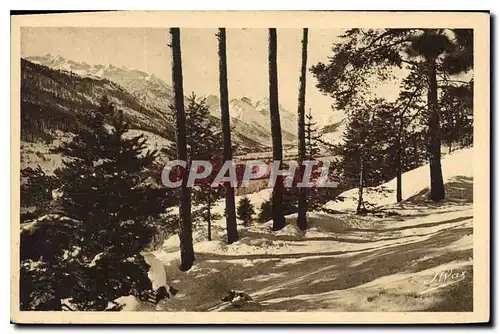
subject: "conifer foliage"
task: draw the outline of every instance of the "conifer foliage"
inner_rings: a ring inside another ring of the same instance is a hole
[[[441,128],[438,92],[441,88],[438,78],[467,72],[473,69],[473,29],[364,29],[354,28],[346,31],[344,35],[340,36],[341,40],[332,47],[334,55],[328,64],[319,63],[312,67],[312,71],[318,80],[317,87],[324,92],[330,94],[335,100],[336,108],[343,109],[356,102],[357,98],[366,95],[374,81],[368,79],[376,77],[378,81],[387,80],[392,77],[392,70],[396,67],[411,70],[415,67],[419,67],[425,80],[427,110],[425,122],[428,157],[430,164],[430,199],[437,201],[444,199],[445,195],[441,165]]]
[[[460,147],[464,147],[472,145],[473,139],[473,93],[472,91],[473,83],[472,79],[470,82],[462,85],[450,85],[446,87],[441,91],[440,98],[441,130],[442,143],[447,146],[450,153],[454,144]]]
[[[311,109],[309,109],[306,115],[305,128],[306,150],[306,159],[308,160],[315,161],[318,165],[320,162],[320,157],[322,153],[322,149],[330,149],[333,145],[327,143],[321,139],[321,135],[316,122],[314,120]],[[307,205],[308,211],[318,210],[327,202],[331,200],[335,200],[337,196],[341,191],[340,184],[338,188],[320,187],[316,184],[314,182],[312,187],[306,188],[307,198]],[[332,158],[329,174],[333,176],[337,171],[338,167],[335,160]],[[321,168],[317,165],[312,174],[314,180],[318,180],[320,178]]]
[[[306,153],[306,160],[313,160],[319,156],[320,152],[320,144],[322,144],[321,137],[318,129],[317,124],[314,119],[310,108],[305,117],[306,118],[305,125],[305,131]]]
[[[49,213],[51,205],[52,205],[53,193],[60,185],[59,181],[55,176],[46,174],[39,165],[36,168],[28,167],[21,170],[21,179],[20,194],[21,208],[32,208],[35,210],[27,210],[27,212],[22,212],[21,217],[22,222],[28,219],[31,219],[44,214]]]
[[[341,165],[344,173],[343,178],[353,185],[358,186],[358,196],[357,213],[362,213],[366,212],[366,204],[363,198],[365,188],[371,186],[375,185],[382,180],[382,176],[380,172],[381,160],[382,155],[380,150],[381,148],[374,139],[377,137],[377,133],[376,128],[368,125],[373,123],[374,118],[373,103],[366,103],[359,105],[350,112],[348,125],[344,134],[344,144],[340,147],[339,152],[341,156]]]
[[[299,167],[306,158],[305,124],[305,106],[306,84],[307,53],[308,35],[308,28],[303,28],[302,51],[301,69],[299,83],[298,112],[298,137],[299,141],[298,148]],[[298,188],[298,216],[297,221],[298,227],[302,230],[306,230],[307,226],[307,192],[305,188]]]
[[[190,165],[193,160],[199,160],[208,161],[217,166],[221,164],[223,151],[223,139],[221,129],[215,123],[210,115],[210,111],[205,99],[198,99],[193,92],[187,99],[186,118],[186,136],[188,151],[188,160]],[[212,187],[212,177],[209,176],[203,179],[198,179],[192,190],[192,200],[194,205],[199,209],[193,212],[193,220],[197,223],[201,223],[206,226],[207,230],[208,240],[211,240],[211,227],[212,220],[218,218],[211,210],[215,203],[224,196],[224,189],[222,185],[218,187]],[[170,156],[175,157],[175,143],[169,147],[168,152]]]
[[[243,221],[244,225],[246,226],[250,225],[251,222],[255,213],[254,207],[250,200],[247,196],[244,196],[239,202],[238,204],[237,211],[238,218]]]
[[[60,151],[68,158],[56,173],[61,183],[61,196],[58,200],[58,208],[63,215],[48,215],[29,224],[21,234],[21,251],[25,266],[24,295],[26,299],[23,304],[26,309],[39,308],[56,309],[60,306],[58,300],[71,297],[71,304],[79,310],[104,310],[110,302],[121,296],[134,295],[143,299],[151,290],[151,283],[147,275],[149,268],[140,253],[150,241],[156,230],[153,223],[164,210],[165,189],[145,183],[146,178],[145,171],[153,165],[157,152],[146,150],[145,138],[141,135],[125,139],[128,128],[121,112],[116,110],[112,103],[104,96],[97,111],[89,113],[86,130],[78,135],[69,143],[61,147]],[[39,287],[46,280],[58,283],[50,296],[37,297]],[[31,244],[32,240],[50,240],[53,245],[50,250]],[[50,303],[40,303],[41,299],[54,300]]]

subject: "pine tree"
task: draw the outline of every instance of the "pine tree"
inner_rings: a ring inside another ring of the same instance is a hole
[[[319,163],[318,159],[321,152],[320,146],[323,142],[316,123],[312,114],[311,109],[309,109],[306,118],[305,127],[306,149],[306,159]],[[337,191],[330,188],[321,188],[314,184],[313,186],[306,189],[307,193],[307,202],[308,210],[312,211],[320,209],[323,204],[334,198]],[[319,166],[316,166],[312,174],[312,178],[317,180],[321,174]]]
[[[321,137],[318,130],[316,121],[314,122],[311,110],[310,108],[306,116],[305,128],[306,150],[306,160],[313,160],[318,157],[320,153],[320,149]]]
[[[277,35],[276,28],[269,28],[269,33],[268,40],[269,44],[268,49],[269,77],[269,90],[270,112],[271,129],[273,149],[273,160],[282,163],[283,157],[282,137],[279,111],[278,86],[277,59]],[[272,195],[273,225],[273,230],[281,230],[285,225],[283,206],[284,186],[281,178],[278,178],[274,186]]]
[[[411,37],[411,43],[408,47],[407,52],[410,56],[423,57],[428,84],[427,94],[428,114],[429,156],[431,180],[430,193],[430,198],[435,201],[444,200],[445,194],[441,165],[441,144],[440,121],[438,102],[438,93],[437,74],[438,60],[439,56],[453,48],[452,43],[446,35],[441,33],[434,29],[427,29],[420,35]]]
[[[299,167],[306,159],[306,154],[305,111],[306,80],[307,55],[308,33],[308,28],[303,28],[302,51],[301,69],[299,83],[298,113],[298,135],[299,143],[298,147]],[[302,187],[298,189],[298,214],[297,223],[299,228],[303,231],[307,229],[307,188]]]
[[[272,202],[269,200],[267,200],[263,202],[260,207],[260,211],[258,215],[258,219],[257,219],[260,223],[264,223],[272,219]]]
[[[428,127],[427,136],[430,166],[430,198],[435,201],[443,199],[445,195],[440,162],[440,143],[441,139],[437,76],[462,73],[473,69],[473,29],[361,29],[355,28],[347,30],[345,34],[341,36],[341,41],[335,44],[332,49],[334,56],[330,58],[330,64],[320,63],[312,67],[312,71],[318,80],[317,87],[335,98],[337,108],[342,109],[356,101],[356,97],[363,96],[371,89],[372,80],[367,79],[376,76],[378,80],[387,80],[392,76],[391,71],[395,68],[405,66],[408,70],[413,66],[422,66],[426,80],[427,100],[426,126]]]
[[[252,219],[252,218],[255,213],[254,207],[247,196],[244,196],[239,202],[238,204],[237,213],[239,219],[243,221],[245,226],[247,226],[251,223]]]
[[[472,145],[473,132],[472,97],[473,97],[472,90],[472,82],[460,85],[449,85],[441,90],[440,106],[441,122],[441,131],[443,143],[446,144],[451,152],[453,143],[463,147]]]
[[[226,32],[225,28],[219,28],[218,37],[219,72],[220,103],[221,111],[221,119],[224,143],[223,157],[223,161],[232,161],[232,152],[231,133],[229,109],[228,85],[227,74],[226,43]],[[239,239],[237,228],[234,188],[228,182],[225,185],[226,222],[227,236],[227,243],[231,244]]]
[[[62,299],[74,295],[74,287],[78,286],[82,271],[82,267],[72,256],[79,248],[74,244],[77,238],[76,231],[81,228],[81,222],[55,214],[48,214],[21,225],[20,242],[20,309],[24,311],[36,310],[41,311],[57,311],[63,308]]]
[[[383,179],[383,174],[382,169],[384,157],[380,142],[376,137],[380,137],[380,132],[377,128],[372,126],[374,123],[374,107],[381,102],[376,100],[372,101],[364,101],[351,110],[349,110],[349,119],[344,136],[344,141],[339,150],[341,157],[341,167],[344,173],[343,177],[350,183],[357,186],[358,190],[358,198],[356,211],[359,215],[367,212],[366,204],[372,204],[366,202],[363,197],[365,188],[379,184]]]
[[[156,230],[153,223],[165,210],[164,206],[165,190],[145,183],[147,177],[143,171],[152,166],[156,156],[156,151],[146,151],[146,142],[142,135],[127,139],[123,136],[128,130],[128,124],[124,121],[123,112],[115,111],[114,107],[105,97],[90,123],[89,130],[61,148],[61,152],[72,159],[65,162],[63,168],[57,172],[62,184],[61,208],[65,215],[82,222],[82,228],[77,231],[77,246],[80,250],[78,257],[85,265],[83,271],[84,279],[80,279],[79,290],[73,296],[73,302],[80,305],[82,309],[105,309],[108,301],[113,300],[122,295],[133,294],[141,296],[152,288],[147,277],[148,268],[140,253],[148,244]],[[111,132],[106,128],[105,119],[112,125]]]
[[[413,66],[409,75],[402,82],[398,99],[394,104],[385,104],[378,111],[378,119],[382,118],[386,121],[380,127],[382,131],[386,129],[385,137],[388,142],[388,166],[393,166],[393,170],[388,173],[389,178],[393,177],[394,172],[397,180],[396,193],[396,200],[399,204],[403,199],[402,194],[402,174],[406,171],[420,165],[423,160],[426,156],[425,151],[426,147],[425,140],[415,141],[424,132],[416,126],[416,121],[423,118],[424,111],[426,107],[422,97],[425,85],[425,79],[420,66]],[[413,146],[409,147],[408,140],[413,140]],[[413,154],[407,151],[412,148],[414,149]]]
[[[188,160],[190,165],[193,160],[201,160],[208,161],[212,163],[219,164],[222,159],[223,149],[223,140],[221,131],[217,127],[211,120],[210,111],[205,99],[198,100],[193,92],[188,98],[188,104],[186,110],[186,138],[188,150]],[[202,222],[206,223],[208,235],[208,240],[211,240],[211,224],[213,217],[211,210],[218,199],[222,198],[224,194],[224,190],[222,186],[216,187],[211,187],[213,179],[210,176],[202,180],[198,180],[192,190],[192,200],[195,205],[202,206],[195,212],[193,212],[193,220],[197,222]],[[175,145],[172,144],[167,151],[170,157],[175,157]]]
[[[60,185],[59,181],[55,176],[46,174],[39,165],[37,168],[28,167],[21,170],[20,202],[21,208],[21,222],[50,212],[51,208],[53,205],[53,191],[57,189]],[[24,209],[27,212],[23,212]]]
[[[346,175],[351,175],[351,184],[357,184],[359,191],[358,212],[366,211],[364,206],[363,193],[365,186],[375,186],[397,177],[396,199],[399,203],[402,199],[402,174],[421,165],[426,157],[425,133],[419,126],[418,120],[423,108],[420,104],[418,98],[414,99],[418,94],[403,90],[397,102],[390,103],[382,99],[374,99],[361,102],[349,115],[349,121],[346,132],[344,145],[340,147],[342,159],[342,167]],[[353,158],[349,160],[349,154],[353,154]]]
[[[21,250],[24,270],[22,288],[26,299],[24,303],[25,308],[48,309],[61,307],[60,299],[71,297],[71,303],[81,310],[104,310],[110,302],[121,296],[132,295],[143,298],[151,292],[151,283],[147,275],[149,268],[140,253],[148,244],[156,230],[154,223],[164,210],[165,190],[145,183],[146,179],[145,170],[153,166],[157,152],[146,151],[146,144],[142,135],[127,139],[123,136],[129,129],[122,112],[116,110],[105,96],[97,111],[88,113],[86,129],[58,150],[67,158],[56,173],[61,185],[58,206],[60,213],[44,216],[31,223],[29,229],[23,229],[21,236]],[[44,282],[50,282],[50,289],[40,295],[38,289],[43,289]],[[51,243],[41,247],[35,247],[42,240]],[[33,266],[33,261],[38,260],[37,264]],[[47,304],[48,299],[55,301]]]
[[[176,117],[176,137],[177,159],[188,162],[188,158],[186,138],[186,123],[184,105],[184,100],[183,83],[180,32],[180,28],[170,28],[172,55],[172,78],[175,104],[174,106]],[[192,266],[195,259],[192,236],[191,199],[191,188],[186,186],[187,176],[189,164],[186,169],[182,169],[182,177],[183,181],[180,192],[179,215],[180,215],[179,230],[181,261],[180,269],[187,272]]]

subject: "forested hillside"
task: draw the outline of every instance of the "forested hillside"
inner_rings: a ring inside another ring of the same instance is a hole
[[[21,140],[31,142],[41,140],[49,142],[54,139],[54,130],[60,130],[66,132],[78,133],[85,126],[82,119],[89,110],[93,110],[97,108],[99,100],[105,95],[123,112],[132,129],[145,131],[165,139],[165,145],[175,140],[174,120],[170,109],[171,99],[168,94],[161,100],[165,102],[164,108],[160,109],[157,104],[144,103],[145,99],[111,80],[96,76],[82,76],[71,71],[54,69],[21,59]],[[244,134],[235,132],[235,141],[241,151],[251,151],[263,147],[262,143],[255,140]],[[219,124],[219,119],[213,116],[209,116],[214,124]],[[241,124],[239,128],[246,129],[245,124]]]
[[[41,138],[50,140],[50,131],[61,130],[67,132],[78,132],[83,125],[81,119],[88,110],[96,109],[100,99],[105,95],[118,107],[124,111],[125,118],[135,129],[139,129],[157,134],[172,141],[174,137],[174,130],[165,115],[145,107],[138,102],[136,98],[122,87],[108,80],[99,78],[81,77],[70,72],[50,69],[44,66],[35,64],[23,59],[21,63],[21,136],[22,140],[32,141]]]

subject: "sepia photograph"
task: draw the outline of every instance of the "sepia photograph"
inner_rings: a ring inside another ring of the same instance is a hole
[[[485,322],[489,321],[490,141],[489,13],[417,12],[106,12],[12,16],[12,124],[11,321],[18,323],[436,323]]]

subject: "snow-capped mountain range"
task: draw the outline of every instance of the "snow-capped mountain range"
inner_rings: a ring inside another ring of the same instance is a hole
[[[271,132],[269,99],[265,98],[254,103],[249,97],[243,97],[238,99],[230,99],[229,106],[232,124],[238,132],[242,131],[246,134],[250,133],[252,138],[261,138],[265,140],[270,140]],[[280,116],[280,120],[283,139],[284,143],[291,143],[296,139],[297,119],[296,115],[289,112],[279,104]],[[203,97],[210,107],[211,113],[214,117],[220,118],[220,100],[218,96],[214,95]]]
[[[48,54],[41,57],[37,56],[25,58],[34,63],[46,66],[53,69],[60,70],[86,77],[107,79],[120,85],[132,93],[139,99],[141,103],[148,107],[152,107],[157,110],[167,110],[173,98],[173,92],[172,87],[168,85],[156,76],[139,70],[129,68],[125,66],[105,65],[100,64],[96,65],[91,65],[84,62],[78,62],[58,56]]]
[[[134,95],[142,105],[161,113],[165,114],[169,113],[169,108],[173,100],[173,91],[172,87],[159,78],[152,74],[124,66],[106,65],[93,65],[83,62],[78,62],[59,56],[48,55],[27,57],[30,62],[46,66],[53,69],[64,71],[84,77],[103,78],[118,84]],[[269,101],[268,97],[255,102],[246,97],[230,100],[230,112],[233,130],[257,142],[270,146],[271,134],[269,107]],[[295,114],[285,110],[280,104],[280,119],[284,144],[291,143],[296,140],[297,119]],[[211,109],[211,115],[220,119],[220,101],[218,96],[214,95],[204,97]]]

